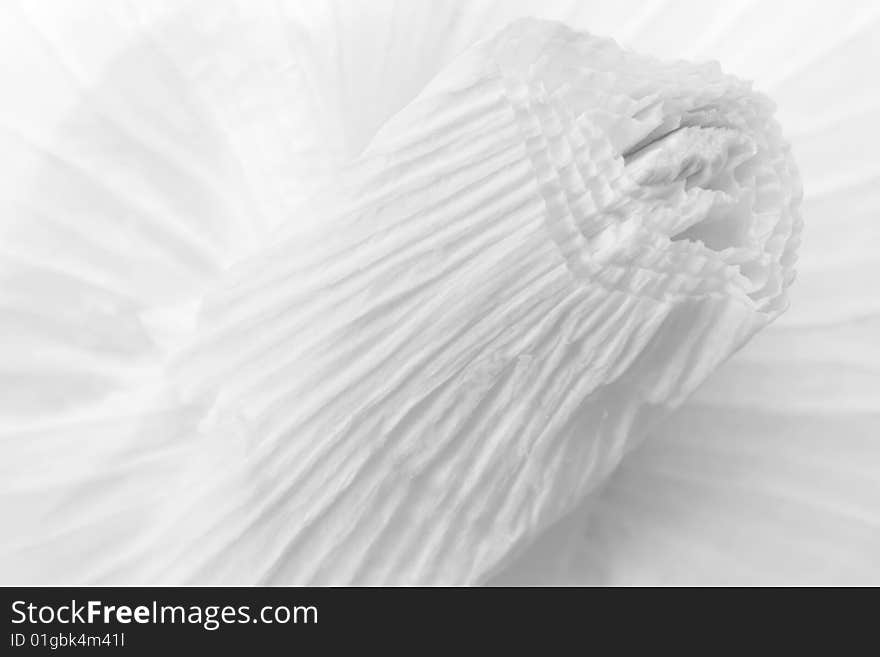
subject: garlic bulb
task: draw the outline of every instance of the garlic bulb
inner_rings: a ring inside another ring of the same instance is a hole
[[[297,211],[317,218],[313,232],[277,235],[274,244],[235,268],[205,300],[194,344],[176,366],[187,399],[209,410],[198,429],[221,457],[205,467],[200,458],[182,480],[200,483],[197,494],[182,488],[141,555],[146,580],[298,583],[473,583],[481,581],[511,554],[597,487],[663,412],[680,404],[711,371],[783,308],[799,227],[797,174],[766,100],[715,67],[660,63],[557,23],[518,21],[452,62],[413,102],[384,125],[361,157],[335,183]]]
[[[614,582],[743,581],[750,573],[738,560],[753,556],[778,564],[766,538],[810,528],[863,562],[827,559],[827,577],[864,573],[874,512],[868,480],[874,462],[868,422],[830,423],[797,410],[816,406],[812,363],[856,334],[831,323],[861,312],[862,266],[833,295],[812,249],[796,310],[759,337],[664,425],[658,425],[715,367],[784,309],[799,232],[797,177],[766,98],[711,65],[663,64],[554,24],[520,21],[453,60],[453,55],[520,13],[552,16],[666,57],[712,56],[774,90],[786,126],[794,126],[812,222],[828,244],[847,246],[871,200],[852,181],[861,160],[832,137],[845,128],[871,142],[871,101],[837,60],[870,50],[871,10],[847,18],[796,7],[791,34],[763,28],[765,7],[602,3],[433,3],[225,2],[138,5],[12,3],[1,9],[6,86],[35,93],[11,94],[3,111],[4,235],[2,288],[10,318],[3,353],[1,516],[17,530],[0,541],[3,581],[449,583],[515,580],[543,558],[558,572],[537,581]],[[783,495],[803,493],[803,466],[816,454],[835,466],[811,471],[830,521],[818,525],[816,503],[795,514],[780,504]],[[801,581],[816,546],[807,540],[784,552],[793,582]],[[764,427],[757,406],[790,414]],[[851,407],[871,406],[870,375]],[[732,547],[713,562],[707,536]],[[780,510],[774,527],[748,506]],[[759,506],[743,480],[771,491]],[[822,434],[840,434],[841,450],[828,450]],[[734,468],[760,454],[762,468]],[[850,350],[870,359],[870,340]],[[831,496],[834,470],[845,483]],[[717,500],[704,513],[695,500]]]

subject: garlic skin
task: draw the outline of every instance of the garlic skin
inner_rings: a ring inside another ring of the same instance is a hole
[[[176,383],[188,403],[208,410],[197,429],[213,457],[195,456],[158,524],[118,568],[144,581],[297,584],[471,584],[480,582],[596,488],[663,415],[680,404],[710,372],[783,309],[800,223],[798,177],[767,100],[713,66],[665,64],[555,23],[523,19],[469,50],[440,73],[415,100],[383,126],[361,157],[333,185],[298,210],[315,218],[312,232],[278,233],[272,245],[234,268],[204,302],[193,342],[175,365]]]
[[[809,238],[801,249],[792,308],[726,364],[624,461],[603,492],[569,518],[578,556],[572,560],[556,534],[541,541],[553,575],[518,558],[501,575],[531,573],[537,583],[825,583],[877,581],[878,491],[876,296],[876,185],[872,156],[878,145],[876,91],[858,64],[876,61],[878,11],[872,3],[853,3],[849,12],[823,2],[785,3],[499,2],[355,3],[230,1],[114,4],[61,0],[52,4],[22,1],[0,6],[5,97],[0,161],[7,183],[3,193],[3,291],[7,312],[0,349],[4,385],[0,399],[0,513],[10,530],[0,540],[0,578],[6,582],[133,581],[131,568],[113,569],[136,536],[158,522],[163,505],[198,485],[179,474],[182,459],[214,460],[217,443],[192,444],[203,409],[174,400],[156,407],[166,388],[165,360],[183,335],[190,340],[190,314],[177,303],[195,304],[220,271],[260,243],[271,226],[309,220],[292,212],[321,177],[358,152],[392,113],[403,107],[454,54],[519,14],[551,16],[663,58],[715,59],[771,94],[794,147],[805,183]],[[192,258],[193,233],[211,256]]]

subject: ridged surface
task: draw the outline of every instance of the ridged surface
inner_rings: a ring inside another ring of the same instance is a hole
[[[493,579],[492,583],[565,584],[872,584],[880,581],[880,458],[876,412],[880,390],[880,369],[876,355],[877,311],[872,285],[880,273],[880,253],[872,236],[880,208],[871,156],[880,145],[880,99],[875,88],[862,82],[880,44],[880,14],[872,3],[860,3],[841,16],[830,3],[736,3],[719,10],[719,21],[694,30],[700,37],[682,45],[667,38],[674,15],[661,12],[637,40],[655,52],[715,57],[772,93],[798,161],[806,192],[801,210],[808,225],[800,252],[791,308],[725,365],[631,457],[594,504],[586,504]],[[783,22],[791,27],[781,32],[772,27]]]
[[[457,60],[374,138],[363,158],[323,195],[298,210],[318,216],[315,232],[284,239],[237,268],[203,304],[196,343],[181,359],[177,369],[186,397],[211,410],[198,429],[216,454],[208,467],[196,462],[161,525],[121,564],[119,574],[139,571],[147,581],[226,581],[288,583],[471,583],[480,581],[506,556],[568,510],[604,479],[658,416],[681,402],[711,370],[779,311],[796,241],[798,189],[766,102],[712,67],[669,66],[621,51],[613,42],[576,34],[558,24],[522,21]]]
[[[404,106],[451,56],[519,14],[559,18],[664,57],[711,57],[771,92],[794,146],[805,182],[804,213],[811,225],[801,255],[791,311],[718,373],[692,402],[698,415],[677,413],[623,475],[623,485],[654,505],[649,515],[634,515],[612,483],[603,518],[617,518],[631,530],[608,532],[602,556],[563,563],[558,542],[541,559],[554,561],[554,582],[579,582],[585,568],[606,582],[699,581],[755,581],[788,563],[787,581],[853,581],[874,553],[880,497],[872,415],[880,382],[872,353],[878,261],[874,233],[878,99],[862,64],[876,60],[878,13],[873,3],[855,3],[844,13],[831,3],[561,2],[390,2],[386,3],[230,2],[113,5],[81,1],[3,4],[2,74],[8,93],[1,109],[5,306],[3,347],[2,514],[15,529],[3,540],[3,581],[94,581],[143,530],[164,514],[161,498],[177,495],[178,464],[194,450],[209,462],[215,445],[193,443],[191,429],[203,411],[161,398],[165,353],[191,330],[191,314],[174,304],[193,302],[223,267],[257,245],[271,225],[306,223],[312,218],[291,211],[325,174],[362,148],[392,113]],[[679,496],[665,495],[640,468],[663,455],[664,444],[677,456],[664,469],[676,481],[699,481],[706,469],[714,474],[714,490],[728,493],[726,506],[693,483]],[[730,513],[757,459],[763,469],[764,498]],[[656,549],[656,530],[669,537],[677,563],[705,564],[687,573],[669,566]],[[823,513],[795,513],[781,501],[791,495],[823,500]],[[749,466],[718,471],[713,450],[735,464],[738,449],[751,452]],[[833,467],[809,469],[807,464],[833,444]],[[572,518],[570,534],[591,540],[585,515]],[[695,499],[718,501],[712,516],[698,513]],[[796,541],[784,538],[793,525],[803,528]],[[514,562],[509,569],[530,572],[530,564]],[[781,540],[785,550],[759,549]]]

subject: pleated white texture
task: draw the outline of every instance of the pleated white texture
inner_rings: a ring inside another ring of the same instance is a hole
[[[16,331],[15,318],[32,311],[14,299],[3,361],[7,373],[3,411],[12,422],[4,432],[5,481],[36,488],[56,476],[62,462],[44,458],[57,448],[80,459],[79,480],[105,471],[108,453],[132,472],[131,444],[150,454],[152,441],[171,433],[139,430],[145,406],[150,408],[163,353],[188,326],[174,308],[197,297],[219,269],[248,249],[328,172],[368,142],[373,130],[410,99],[455,52],[519,14],[537,14],[558,18],[664,56],[712,57],[774,94],[784,124],[791,127],[805,182],[804,214],[809,224],[792,309],[777,328],[788,360],[757,350],[749,367],[719,373],[710,389],[721,407],[737,411],[729,432],[720,418],[716,438],[706,426],[706,441],[729,448],[738,426],[748,431],[753,407],[793,398],[812,380],[799,408],[780,403],[779,418],[798,427],[811,399],[821,403],[822,416],[871,427],[868,409],[880,386],[871,359],[842,355],[838,330],[857,329],[876,314],[878,258],[874,239],[877,172],[869,156],[879,144],[877,87],[864,84],[867,62],[876,60],[877,19],[871,2],[842,13],[830,3],[644,3],[429,3],[340,3],[327,13],[320,4],[196,3],[191,13],[103,3],[11,3],[4,6],[3,73],[6,88],[24,90],[3,106],[4,217],[35,216],[4,243],[7,276],[19,289],[40,290],[27,304],[71,310],[42,319],[47,338]],[[261,88],[281,89],[261,107],[243,106],[222,91],[249,78],[235,67],[255,52],[281,59]],[[132,412],[110,426],[107,441],[69,442],[69,435],[103,435],[86,424],[70,430],[68,419],[113,423],[103,405],[118,413],[120,395]],[[300,89],[303,75],[328,87],[300,98],[321,98],[321,105],[297,113],[305,131],[286,125],[298,100],[283,88]],[[16,535],[17,545],[38,534],[45,518],[16,497],[2,511],[31,522]],[[104,233],[83,222],[118,214],[117,205],[145,199],[148,207],[125,208],[126,229]],[[92,549],[80,517],[61,512],[57,534],[80,533],[83,553]],[[877,503],[875,485],[846,490],[838,503]],[[841,448],[841,467],[870,467],[877,462]],[[69,211],[91,190],[104,212]],[[21,255],[61,272],[21,268]],[[274,174],[298,163],[302,174],[281,180]],[[262,112],[277,119],[267,133],[261,120],[246,121]],[[782,376],[795,360],[810,376]],[[88,178],[92,170],[113,183],[108,191]],[[386,44],[382,63],[371,57],[377,39]],[[256,40],[239,27],[254,15]],[[756,521],[751,528],[758,542],[770,530]],[[823,350],[824,366],[800,357]],[[20,440],[23,435],[54,436],[44,449],[42,440]],[[840,537],[855,549],[870,550],[871,544]],[[780,386],[762,386],[772,372],[779,376]],[[86,327],[71,347],[71,326]],[[701,468],[699,459],[690,459],[684,473]],[[835,581],[834,565],[829,565],[823,581]],[[290,63],[310,60],[303,74]],[[171,27],[154,32],[143,26],[158,23]],[[280,43],[296,44],[296,59]],[[212,57],[220,51],[231,54],[223,63]],[[18,458],[19,450],[33,450],[35,457]],[[128,175],[105,178],[119,167]],[[63,578],[63,566],[46,574]],[[143,151],[159,156],[158,167]],[[169,170],[185,174],[161,178]]]
[[[830,3],[740,3],[727,21],[708,29],[698,48],[686,48],[682,54],[714,57],[750,78],[774,97],[802,173],[805,193],[803,211],[806,227],[790,309],[724,366],[628,460],[598,501],[557,526],[492,582],[496,583],[627,584],[876,584],[880,579],[880,368],[877,358],[877,295],[873,284],[880,276],[880,254],[875,237],[880,201],[877,173],[872,155],[880,145],[880,90],[865,81],[880,46],[880,22],[875,5],[862,3],[840,16]],[[784,32],[760,27],[787,24]]]

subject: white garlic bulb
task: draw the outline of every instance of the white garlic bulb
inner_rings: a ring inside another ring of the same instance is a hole
[[[236,268],[205,301],[194,344],[179,365],[187,396],[210,410],[198,429],[224,458],[196,464],[184,482],[199,481],[198,494],[182,488],[143,558],[148,580],[304,583],[476,583],[599,485],[659,416],[685,399],[707,374],[783,308],[799,228],[797,175],[766,100],[712,66],[666,65],[553,23],[520,20],[454,61],[407,107],[384,125],[361,158],[324,192],[296,210],[316,218],[314,231],[283,236]],[[179,556],[166,564],[156,544]]]
[[[645,564],[639,543],[628,552],[615,522],[634,522],[619,487],[666,504],[653,470],[677,458],[676,478],[713,468],[679,434],[657,422],[691,395],[712,371],[785,309],[800,232],[798,175],[767,98],[713,64],[665,63],[556,23],[522,20],[452,57],[522,9],[445,3],[428,17],[424,7],[339,7],[322,14],[323,4],[231,2],[84,10],[81,2],[53,12],[34,4],[11,5],[5,47],[63,71],[43,100],[13,98],[6,109],[9,143],[2,163],[26,184],[11,185],[4,229],[2,290],[10,310],[2,383],[3,478],[0,511],[18,530],[0,543],[7,581],[282,583],[474,583],[517,578],[537,555],[561,564],[563,542],[606,581],[662,581],[669,560]],[[538,12],[617,35],[652,52],[691,56],[725,44],[748,9],[706,13],[707,28],[676,44],[649,23],[683,24],[677,8],[637,14],[607,5],[581,11],[550,2]],[[735,436],[744,420],[720,415],[695,427],[715,427],[733,447],[774,443],[764,432]],[[405,24],[383,58],[364,58],[370,39],[346,40],[388,22]],[[696,402],[748,396],[765,374],[701,389]],[[106,27],[92,43],[70,37],[78,20]],[[756,348],[783,354],[789,334],[768,332]],[[668,434],[677,434],[625,459],[652,429]],[[6,56],[14,81],[24,88],[31,69]],[[707,561],[703,538],[689,528],[695,564]],[[805,178],[825,176],[807,142]],[[870,552],[871,540],[851,540],[853,552]],[[558,583],[583,581],[562,565]],[[785,448],[778,471],[798,462]],[[837,460],[852,473],[853,450]]]

